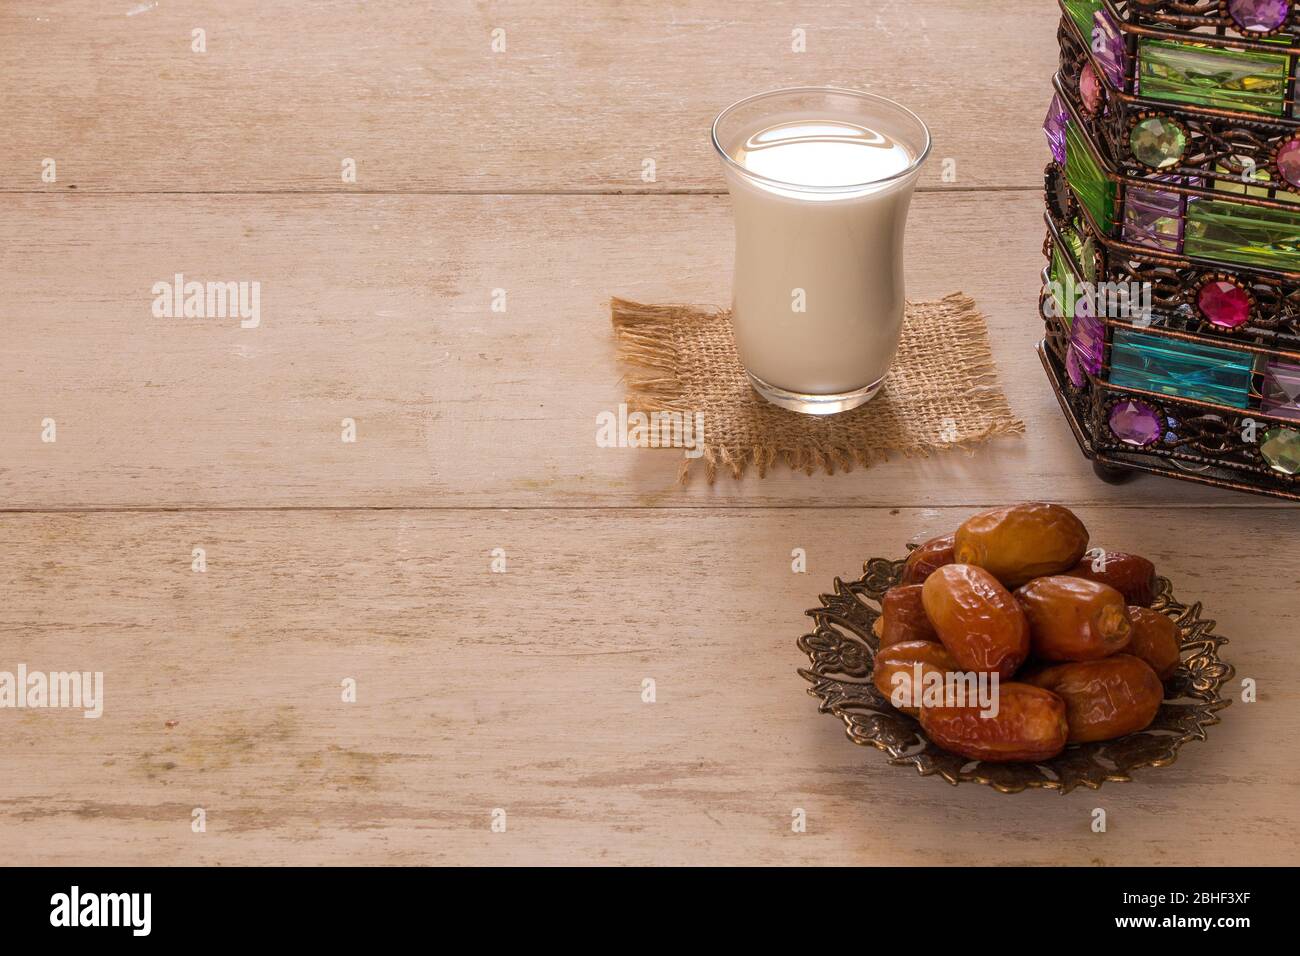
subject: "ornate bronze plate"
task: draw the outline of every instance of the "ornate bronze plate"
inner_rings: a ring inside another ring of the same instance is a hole
[[[798,671],[812,685],[808,692],[820,701],[820,711],[840,717],[852,742],[875,747],[889,754],[891,764],[915,767],[922,776],[938,775],[954,785],[964,782],[987,784],[1006,794],[1037,787],[1067,793],[1079,786],[1097,789],[1107,781],[1128,782],[1134,769],[1171,765],[1184,743],[1205,738],[1205,728],[1220,721],[1216,713],[1231,702],[1219,693],[1235,671],[1218,657],[1218,648],[1228,640],[1213,633],[1215,622],[1201,618],[1201,604],[1184,605],[1174,598],[1168,579],[1159,578],[1154,609],[1173,616],[1178,626],[1183,661],[1166,684],[1166,699],[1148,729],[1113,740],[1071,746],[1052,760],[1036,763],[994,763],[972,761],[931,744],[917,720],[894,709],[871,682],[878,641],[872,630],[883,594],[900,581],[903,562],[877,558],[867,561],[863,578],[849,583],[836,578],[833,593],[820,595],[821,607],[807,611],[817,624],[814,631],[799,638],[798,647],[808,655],[811,666]]]

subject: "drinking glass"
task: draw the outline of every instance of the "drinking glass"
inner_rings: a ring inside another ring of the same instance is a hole
[[[932,147],[926,123],[905,107],[875,94],[835,88],[792,88],[757,94],[722,110],[712,126],[712,140],[723,165],[734,212],[735,242],[732,318],[739,356],[757,393],[776,405],[806,414],[828,415],[859,407],[878,393],[897,351],[905,307],[904,238],[908,210],[920,170]]]

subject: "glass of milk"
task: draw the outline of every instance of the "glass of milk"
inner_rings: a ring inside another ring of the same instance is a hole
[[[725,109],[714,122],[711,139],[723,163],[734,210],[736,242],[732,319],[739,356],[755,389],[768,401],[797,412],[826,416],[867,403],[879,390],[897,350],[905,305],[903,245],[908,210],[920,169],[932,146],[928,128],[913,112],[881,96],[833,88],[793,88],[751,96]]]

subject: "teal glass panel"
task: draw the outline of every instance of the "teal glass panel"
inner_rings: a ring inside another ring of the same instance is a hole
[[[1116,329],[1112,343],[1110,380],[1113,384],[1184,398],[1241,408],[1249,406],[1254,363],[1251,355],[1240,351],[1161,337],[1126,329]]]

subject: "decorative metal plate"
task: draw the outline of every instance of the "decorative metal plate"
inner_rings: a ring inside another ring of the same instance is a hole
[[[812,665],[798,671],[811,685],[809,693],[820,700],[820,711],[840,717],[852,742],[886,751],[893,765],[913,765],[922,776],[938,775],[954,785],[964,782],[983,783],[1007,794],[1038,787],[1067,793],[1080,786],[1098,790],[1104,782],[1128,782],[1134,769],[1171,765],[1186,742],[1206,739],[1205,728],[1220,721],[1216,713],[1231,702],[1219,693],[1235,671],[1218,657],[1218,648],[1228,640],[1213,633],[1215,622],[1201,617],[1201,604],[1184,605],[1174,598],[1168,579],[1158,577],[1154,609],[1172,616],[1178,625],[1183,661],[1165,685],[1166,697],[1150,728],[1113,740],[1069,746],[1054,759],[1036,763],[995,763],[973,761],[940,748],[929,741],[917,720],[896,710],[871,682],[878,642],[873,629],[884,593],[899,582],[904,561],[875,558],[866,563],[864,577],[851,583],[836,578],[833,593],[820,595],[821,607],[807,611],[817,627],[797,641]]]

